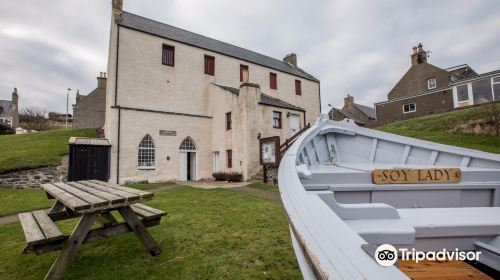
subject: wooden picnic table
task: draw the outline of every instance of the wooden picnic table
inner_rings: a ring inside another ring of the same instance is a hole
[[[159,246],[149,233],[146,228],[159,224],[162,216],[167,214],[162,211],[139,203],[153,198],[153,193],[94,180],[84,181],[45,184],[41,186],[51,199],[55,199],[55,203],[48,213],[42,210],[19,214],[20,219],[26,239],[27,245],[22,253],[34,253],[38,255],[57,250],[62,250],[44,279],[61,279],[66,269],[71,263],[75,256],[78,249],[82,243],[100,240],[124,233],[133,232],[146,248],[151,255],[157,255],[161,251]],[[56,221],[71,219],[81,217],[73,232],[68,236],[64,235],[55,224]],[[111,211],[117,211],[123,218],[125,222],[119,223],[112,215]],[[101,223],[100,227],[92,228],[95,222]]]

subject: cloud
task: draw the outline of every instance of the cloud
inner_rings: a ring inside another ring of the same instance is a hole
[[[375,1],[325,0],[311,1],[289,0],[255,0],[251,2],[224,0],[205,1],[189,0],[124,0],[124,9],[131,12],[262,53],[279,59],[290,52],[297,52],[300,67],[321,79],[322,104],[325,111],[328,103],[340,107],[346,94],[352,94],[357,102],[367,105],[384,100],[388,92],[409,68],[411,48],[420,42],[432,52],[428,62],[443,68],[466,63],[480,73],[500,69],[500,19],[497,12],[500,8],[500,2],[493,0],[459,3],[449,0],[439,1],[419,0],[401,1],[395,0]],[[95,77],[102,71],[106,71],[110,24],[111,0],[53,0],[49,1],[18,0],[0,2],[0,66],[2,70],[0,78],[0,99],[9,98],[13,87],[18,87],[21,94],[21,106],[38,106],[62,113],[65,109],[66,88],[80,89],[83,94],[90,92],[96,85]]]

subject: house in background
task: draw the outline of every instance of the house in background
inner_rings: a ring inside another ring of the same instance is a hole
[[[19,127],[19,96],[17,92],[17,88],[14,88],[14,91],[12,93],[12,97],[10,101],[8,100],[0,100],[0,124],[3,124],[11,127],[15,129]]]
[[[344,105],[342,109],[332,108],[329,113],[329,118],[337,121],[341,121],[347,118],[353,120],[358,126],[371,127],[375,124],[376,118],[374,109],[370,107],[364,105],[358,104],[354,102],[354,97],[348,94],[344,99]]]
[[[92,92],[87,95],[81,95],[77,91],[76,98],[76,102],[73,106],[73,128],[102,128],[104,125],[105,112],[106,104],[106,88],[107,80],[106,73],[101,72],[97,80],[97,87]]]
[[[464,88],[457,89],[457,85],[462,85],[470,81],[475,81],[479,78],[491,78],[490,85],[490,89],[495,82],[493,77],[496,72],[488,73],[481,75],[477,74],[471,67],[466,64],[461,65],[444,69],[435,66],[427,62],[428,54],[423,48],[421,43],[418,47],[414,47],[411,56],[411,67],[388,94],[388,100],[376,103],[375,108],[377,119],[377,125],[443,112],[450,111],[460,106],[472,105],[477,103],[472,102],[473,97],[472,95],[468,98],[472,91],[464,91]],[[489,101],[495,100],[491,91],[489,91]],[[481,96],[488,95],[488,93],[481,94]]]
[[[500,101],[500,70],[494,71],[473,76],[454,81],[451,86],[453,94],[453,105],[455,108],[480,104],[495,101]]]
[[[240,172],[245,180],[261,171],[260,161],[259,139],[277,136],[283,141],[296,133],[308,123],[312,123],[320,116],[320,81],[300,68],[295,54],[290,54],[280,60],[178,28],[123,11],[121,0],[114,0],[108,62],[108,79],[106,93],[105,136],[111,144],[110,180],[121,183],[138,180],[158,181],[167,180],[197,180],[211,177],[214,172]],[[274,149],[271,154],[278,155]]]

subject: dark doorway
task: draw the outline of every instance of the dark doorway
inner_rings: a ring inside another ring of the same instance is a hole
[[[89,180],[94,179],[104,181],[109,181],[110,157],[110,148],[111,146],[106,139],[75,138],[71,137],[69,145],[69,156],[68,177],[68,181]]]
[[[187,179],[188,181],[193,180],[192,175],[192,168],[193,170],[192,163],[192,159],[195,153],[189,152],[187,154]]]

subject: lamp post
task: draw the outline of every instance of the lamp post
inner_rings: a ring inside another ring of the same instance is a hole
[[[69,96],[71,90],[69,87],[67,90],[66,110],[65,121],[65,129],[69,128],[68,127],[68,118]]]

